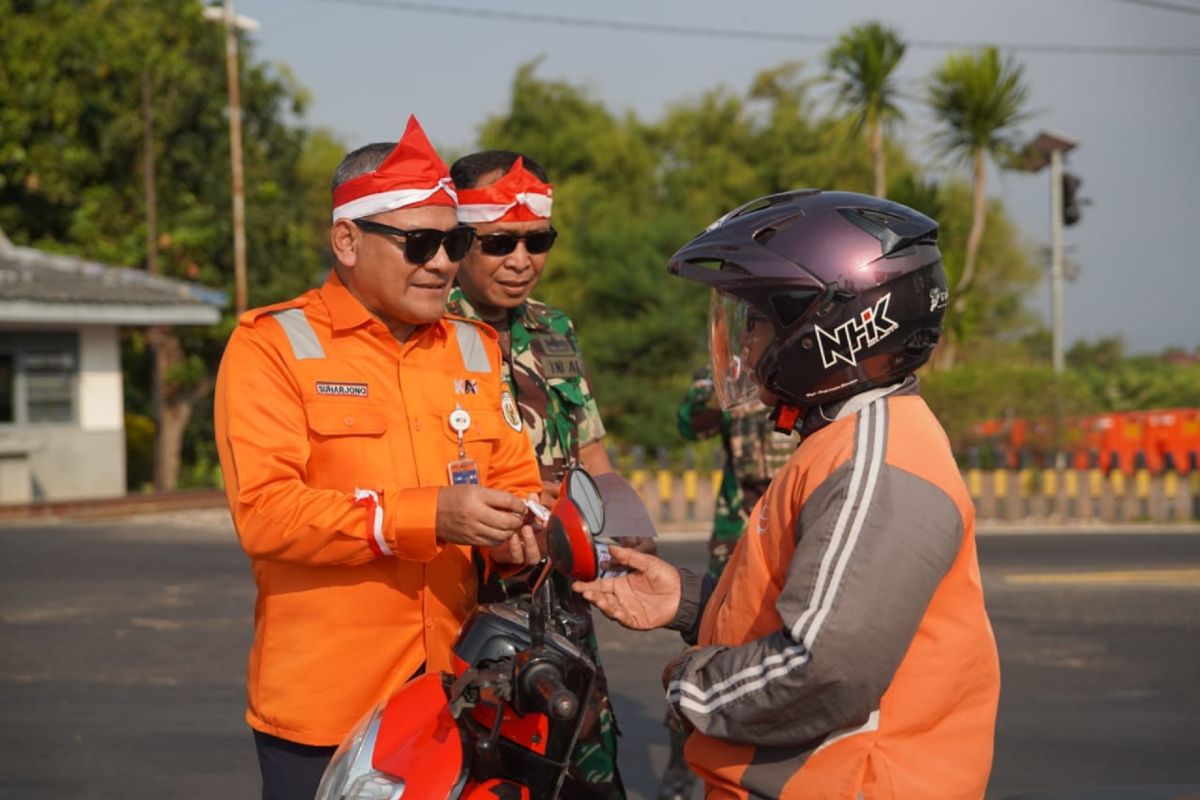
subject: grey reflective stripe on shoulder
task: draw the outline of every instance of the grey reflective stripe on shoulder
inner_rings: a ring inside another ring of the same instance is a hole
[[[291,345],[294,356],[297,360],[325,358],[325,354],[316,334],[302,309],[292,308],[269,313],[278,321],[286,334]]]
[[[454,320],[458,342],[464,365],[467,371],[485,373],[491,372],[492,368],[489,360],[478,328],[472,323]]]

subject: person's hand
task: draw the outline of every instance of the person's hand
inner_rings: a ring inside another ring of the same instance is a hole
[[[524,525],[520,532],[509,537],[506,542],[488,549],[489,558],[496,563],[530,565],[538,563],[541,559],[541,552],[531,526]]]
[[[613,565],[627,566],[632,572],[613,578],[606,578],[588,582],[574,582],[572,588],[605,614],[625,627],[638,630],[649,630],[667,625],[674,618],[680,601],[681,579],[678,570],[666,561],[634,550],[612,545],[610,551]]]
[[[489,549],[490,559],[497,563],[529,565],[538,563],[542,557],[542,549],[535,533],[534,526],[541,528],[542,523],[531,510],[527,510],[527,518],[532,523],[523,525],[518,533],[511,536],[506,542]],[[539,501],[537,493],[531,493],[528,497],[528,501],[535,502]]]
[[[445,542],[490,548],[500,545],[508,545],[510,538],[521,533],[527,511],[524,502],[507,492],[469,484],[445,486],[438,492],[435,527],[438,538]]]
[[[614,537],[614,541],[620,546],[651,555],[655,555],[657,551],[656,539],[653,537]]]

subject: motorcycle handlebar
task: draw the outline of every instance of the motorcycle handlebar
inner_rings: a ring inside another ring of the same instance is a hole
[[[572,719],[578,711],[579,701],[576,695],[563,685],[561,673],[557,665],[548,661],[540,661],[529,666],[525,669],[522,681],[531,696],[553,717],[560,720]]]

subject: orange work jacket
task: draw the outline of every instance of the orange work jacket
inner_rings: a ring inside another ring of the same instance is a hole
[[[940,426],[910,381],[889,397],[882,389],[851,399],[834,421],[807,435],[754,510],[747,529],[703,611],[696,650],[676,672],[668,690],[671,703],[696,728],[684,748],[688,762],[707,783],[709,800],[780,798],[800,800],[973,800],[983,797],[990,770],[999,686],[998,656],[983,600],[974,536],[974,510]]]
[[[449,669],[452,642],[477,597],[470,548],[440,542],[435,536],[436,496],[449,482],[447,464],[459,458],[458,434],[449,425],[449,415],[461,407],[471,416],[462,444],[467,457],[477,461],[480,485],[506,490],[521,498],[542,488],[537,464],[518,415],[503,412],[499,348],[494,330],[450,316],[418,329],[402,344],[356,300],[332,271],[324,285],[291,301],[245,312],[227,344],[218,375],[215,399],[216,438],[229,504],[241,545],[251,559],[257,588],[254,640],[249,660],[247,721],[254,729],[308,745],[337,745],[359,718],[424,665],[430,671]]]

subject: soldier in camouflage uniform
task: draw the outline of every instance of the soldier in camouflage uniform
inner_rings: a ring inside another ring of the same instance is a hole
[[[487,151],[460,158],[450,170],[459,193],[459,220],[476,228],[478,240],[462,263],[447,311],[489,323],[499,334],[509,395],[504,399],[506,421],[515,428],[528,432],[542,471],[544,504],[553,502],[567,467],[581,465],[594,475],[613,470],[602,440],[605,430],[591,392],[586,369],[571,320],[562,312],[529,297],[538,283],[556,234],[549,222],[552,190],[540,165],[509,151]],[[561,797],[623,800],[626,794],[617,768],[617,729],[598,657],[597,685]],[[552,579],[559,598],[573,613],[590,614],[590,606],[569,588],[569,582],[554,572]],[[595,634],[588,643],[596,656]]]
[[[715,402],[714,387],[709,368],[698,371],[678,410],[677,420],[680,433],[688,440],[696,441],[719,433],[725,457],[709,543],[708,573],[715,579],[719,577],[744,531],[749,514],[764,492],[776,470],[783,466],[798,445],[797,439],[775,432],[769,408],[756,401],[724,412]],[[697,777],[688,769],[682,755],[686,736],[675,717],[668,713],[666,722],[670,735],[670,752],[668,764],[659,787],[658,800],[684,800],[690,796]]]

